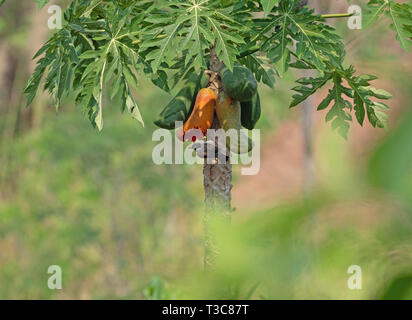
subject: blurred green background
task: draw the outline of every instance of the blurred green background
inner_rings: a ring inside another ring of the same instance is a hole
[[[170,98],[141,76],[141,88],[134,93],[146,124],[145,128],[122,113],[114,100],[106,114],[105,129],[100,133],[93,129],[80,110],[68,100],[57,114],[47,95],[40,94],[31,107],[26,109],[22,91],[34,64],[30,59],[49,35],[47,8],[39,12],[33,1],[10,1],[0,9],[0,299],[167,299],[171,298],[284,299],[411,299],[412,295],[412,108],[411,56],[402,52],[386,20],[379,21],[372,29],[348,30],[345,21],[333,21],[347,44],[348,62],[355,64],[359,71],[379,75],[376,85],[393,93],[388,131],[353,125],[347,142],[324,123],[324,112],[313,113],[314,177],[308,188],[300,108],[288,110],[293,81],[298,74],[289,74],[278,80],[275,91],[261,87],[263,117],[259,123],[262,134],[261,172],[256,176],[240,176],[240,166],[235,166],[232,225],[216,235],[222,248],[216,271],[211,274],[203,274],[203,212],[202,167],[183,165],[155,166],[152,159],[154,119]],[[63,289],[52,291],[47,286],[47,267],[58,264],[63,270]],[[349,290],[347,283],[350,275],[346,272],[351,264],[362,267],[362,290]],[[322,13],[347,11],[347,2],[318,1],[317,7]],[[323,98],[325,92],[315,95],[314,104]]]

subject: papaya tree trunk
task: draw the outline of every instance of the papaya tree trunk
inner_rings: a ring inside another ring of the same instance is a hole
[[[214,268],[216,256],[218,255],[219,249],[216,243],[211,225],[211,220],[218,218],[222,218],[229,221],[231,212],[232,166],[229,160],[225,163],[219,164],[220,163],[211,164],[205,163],[203,167],[205,199],[204,228],[204,266],[206,271]],[[218,74],[223,66],[216,55],[215,48],[212,46],[210,57],[210,72]],[[219,76],[211,76],[210,88],[215,91],[216,97],[222,89],[222,85]],[[212,129],[219,129],[221,126],[215,113]]]
[[[204,266],[205,270],[213,270],[215,265],[216,258],[219,252],[219,248],[215,239],[211,221],[216,218],[230,221],[232,208],[231,209],[232,167],[230,160],[223,164],[211,164],[205,163],[203,170],[204,181],[205,201],[204,226]],[[210,72],[218,74],[223,67],[223,63],[219,59],[216,53],[215,46],[210,49]],[[216,97],[223,89],[220,78],[212,75],[210,88],[215,91]],[[221,128],[219,121],[215,113],[212,129],[217,129]],[[307,5],[307,0],[302,0],[300,6]]]

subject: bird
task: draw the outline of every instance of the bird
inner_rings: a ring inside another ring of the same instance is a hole
[[[192,144],[189,148],[195,150],[197,156],[207,160],[207,163],[219,164],[223,164],[227,162],[230,158],[230,152],[225,145],[220,144],[213,141],[207,140],[201,140],[203,141],[198,141]]]

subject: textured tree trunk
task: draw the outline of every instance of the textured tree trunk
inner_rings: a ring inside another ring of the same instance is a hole
[[[215,265],[216,258],[219,253],[219,249],[214,236],[212,221],[216,219],[230,221],[232,207],[231,209],[232,167],[230,160],[223,164],[209,164],[205,163],[203,171],[204,179],[205,201],[204,228],[204,266],[205,270],[213,270]],[[212,46],[210,56],[210,70],[212,73],[210,88],[214,90],[217,96],[222,89],[222,85],[219,77],[214,77],[213,73],[219,73],[223,66],[222,62],[219,60],[214,47]],[[217,129],[221,128],[220,124],[215,114],[212,128]],[[301,6],[307,5],[307,0],[301,1]]]
[[[205,201],[204,226],[204,264],[205,270],[213,269],[215,265],[215,259],[219,252],[214,235],[212,224],[212,220],[222,218],[229,221],[231,209],[231,194],[232,166],[229,160],[224,164],[209,164],[205,163],[203,171],[204,179]],[[224,65],[219,61],[214,48],[211,48],[210,63],[210,71],[217,74]],[[220,78],[212,74],[210,88],[215,91],[217,97],[222,88]],[[212,127],[214,129],[220,129],[220,124],[215,113],[214,121]]]

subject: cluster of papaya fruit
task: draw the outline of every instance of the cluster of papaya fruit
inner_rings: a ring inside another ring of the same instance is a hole
[[[186,134],[193,129],[198,129],[205,137],[214,120],[215,112],[223,131],[235,130],[239,135],[238,143],[231,142],[228,138],[226,144],[231,151],[238,153],[249,152],[253,146],[251,141],[248,137],[243,137],[239,130],[243,127],[252,131],[260,117],[261,111],[260,99],[257,90],[257,82],[253,74],[248,68],[239,65],[235,65],[232,71],[225,67],[220,73],[220,77],[223,88],[218,95],[209,86],[209,77],[204,72],[200,75],[192,75],[186,82],[183,88],[178,93],[169,103],[160,114],[158,118],[154,123],[161,128],[170,129],[174,129],[176,120],[184,122],[183,133],[183,139],[188,140]],[[191,136],[192,141],[198,138]]]

